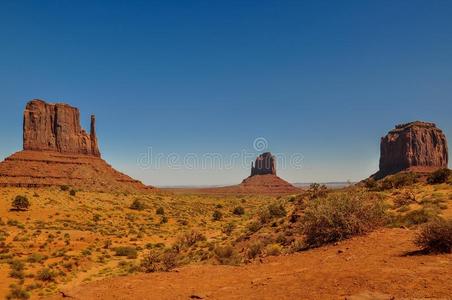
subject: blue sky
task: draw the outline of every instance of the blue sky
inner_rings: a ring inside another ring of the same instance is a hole
[[[378,169],[379,139],[396,124],[414,120],[435,121],[451,139],[452,127],[452,1],[144,1],[0,1],[0,104],[0,157],[4,158],[22,147],[22,111],[28,99],[41,98],[53,102],[67,102],[81,109],[83,124],[88,129],[89,114],[96,114],[101,148],[104,158],[117,168],[149,184],[161,185],[238,183],[249,174],[248,164],[235,164],[230,168],[172,168],[165,165],[144,170],[137,162],[150,147],[155,154],[185,156],[189,154],[219,153],[225,159],[238,152],[253,152],[253,139],[263,136],[268,142],[268,150],[288,157],[299,152],[303,157],[302,168],[287,166],[279,170],[280,176],[293,182],[360,180]]]

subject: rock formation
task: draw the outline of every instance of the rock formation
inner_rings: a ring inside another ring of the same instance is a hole
[[[102,191],[128,191],[133,192],[151,188],[128,176],[117,171],[101,159],[97,141],[94,116],[91,117],[91,127],[89,135],[80,127],[80,114],[78,109],[65,104],[49,104],[41,100],[32,100],[27,105],[24,113],[23,134],[24,150],[10,156],[0,163],[0,186],[30,187],[69,186],[85,190]]]
[[[276,159],[269,151],[258,156],[255,162],[251,167],[251,174],[248,178],[244,179],[239,186],[240,191],[254,193],[275,194],[294,193],[301,191],[300,190],[276,175]]]
[[[431,172],[439,168],[447,167],[448,163],[448,150],[446,137],[442,131],[433,123],[417,121],[398,125],[385,136],[381,138],[380,150],[381,154],[380,156],[379,171],[372,177],[379,179],[391,174],[394,174],[401,171],[407,171],[423,173],[424,172]]]
[[[95,129],[95,116],[91,116],[91,131],[89,135],[81,128],[80,121],[80,113],[78,109],[65,104],[49,104],[41,100],[32,100],[27,105],[24,113],[23,136],[24,150],[43,151],[52,151],[69,154],[80,154],[96,156],[100,156]]]
[[[269,174],[276,175],[276,161],[274,157],[270,152],[266,152],[257,157],[254,166],[252,163],[251,170],[251,176],[260,175],[264,175]]]

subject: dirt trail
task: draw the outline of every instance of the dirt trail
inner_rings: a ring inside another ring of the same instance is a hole
[[[400,229],[384,229],[363,237],[356,238],[334,245],[292,255],[268,258],[259,263],[239,267],[206,265],[188,266],[169,273],[144,274],[126,277],[107,279],[68,289],[66,293],[75,299],[346,299],[452,299],[452,255],[420,256],[408,256],[404,254],[417,249],[411,242],[415,231]],[[58,295],[51,299],[61,299]]]

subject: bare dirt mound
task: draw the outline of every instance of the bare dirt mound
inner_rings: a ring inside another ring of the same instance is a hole
[[[65,185],[86,190],[95,191],[132,191],[150,189],[138,181],[114,169],[99,157],[87,155],[64,154],[56,152],[30,151],[22,151],[14,154],[0,163],[0,186],[5,187],[11,186],[18,187],[37,187],[60,186]]]
[[[452,268],[452,255],[422,256],[406,255],[416,249],[412,242],[414,231],[401,229],[384,229],[366,236],[354,238],[339,244],[292,255],[267,258],[263,262],[239,267],[206,265],[185,267],[170,273],[158,273],[108,279],[67,289],[65,293],[74,299],[408,299],[421,298],[450,299]],[[51,299],[61,299],[59,295]]]

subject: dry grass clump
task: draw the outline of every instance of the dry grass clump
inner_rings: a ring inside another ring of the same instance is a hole
[[[137,254],[137,250],[135,247],[121,246],[122,247],[117,247],[113,249],[115,252],[115,256],[126,257],[130,259],[134,259],[137,258],[138,252]]]
[[[309,248],[315,247],[349,238],[353,236],[367,233],[376,228],[385,224],[386,220],[385,206],[381,200],[368,193],[360,191],[349,191],[351,192],[332,194],[324,198],[314,200],[308,203],[302,219],[302,230],[305,235],[305,246]]]
[[[241,260],[240,256],[236,249],[232,246],[228,245],[226,246],[219,246],[214,249],[214,253],[216,258],[220,264],[227,265],[236,265],[240,264]]]
[[[452,253],[452,220],[438,219],[434,221],[423,226],[420,231],[416,236],[415,240],[415,244],[423,249],[423,251],[430,253]]]

